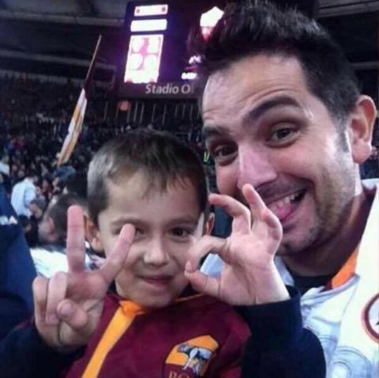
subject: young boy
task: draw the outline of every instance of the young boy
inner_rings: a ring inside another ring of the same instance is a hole
[[[189,249],[205,234],[210,234],[213,218],[209,215],[207,186],[202,164],[193,151],[175,138],[155,133],[140,131],[108,142],[93,158],[88,173],[88,205],[89,219],[86,226],[88,239],[95,250],[110,255],[125,224],[134,226],[135,232],[134,239],[122,268],[115,278],[116,293],[107,295],[103,305],[98,301],[98,311],[95,316],[97,325],[74,345],[87,344],[84,354],[66,372],[69,377],[200,377],[238,377],[243,349],[249,333],[247,326],[233,308],[213,298],[192,292],[187,287],[189,282],[184,273]],[[63,274],[53,277],[48,287],[48,296],[57,291],[65,291]],[[37,320],[37,328],[44,339],[52,346],[58,346],[53,337],[45,336],[48,326]],[[65,340],[64,330],[56,340],[66,346],[72,346],[72,341]],[[87,290],[84,282],[81,290]]]
[[[209,286],[203,281],[204,277],[193,267],[212,243],[224,255],[226,263],[238,262],[234,255],[233,236],[227,241],[202,238],[202,234],[210,234],[213,218],[209,216],[207,187],[203,168],[195,152],[174,138],[160,133],[139,131],[131,133],[107,143],[95,156],[90,165],[88,176],[88,195],[89,219],[86,225],[87,235],[93,248],[106,254],[106,262],[98,272],[84,271],[84,234],[83,215],[79,207],[69,208],[67,251],[70,270],[68,274],[58,273],[48,281],[40,277],[34,283],[36,329],[40,338],[48,345],[42,371],[70,377],[161,377],[178,378],[201,377],[240,377],[243,351],[249,334],[247,325],[232,307],[212,297],[194,293],[188,288],[189,280],[202,291],[211,293],[237,305],[248,301],[249,289],[241,294],[236,291],[244,278],[244,268],[232,269],[227,265],[224,281],[229,274],[234,284],[224,287],[221,280],[217,293],[213,293],[215,281],[209,278]],[[212,201],[224,207],[235,218],[234,231],[250,248],[253,242],[267,255],[274,255],[281,233],[280,226],[271,213],[263,214],[266,208],[256,201],[252,212],[263,219],[255,218],[253,232],[244,231],[246,224],[251,228],[249,211],[237,202],[224,196],[215,196]],[[109,286],[115,278],[116,294],[106,294]],[[249,201],[256,200],[253,192],[245,189]],[[265,373],[261,369],[256,376],[263,377]],[[245,247],[240,247],[243,256]]]

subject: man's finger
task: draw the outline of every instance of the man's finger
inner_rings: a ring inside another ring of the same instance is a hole
[[[67,275],[62,272],[58,272],[53,276],[49,279],[47,294],[46,317],[46,323],[49,325],[58,325],[59,321],[57,314],[57,307],[60,302],[64,299],[66,295],[67,285]]]
[[[107,284],[111,283],[122,269],[125,261],[127,257],[135,234],[135,230],[134,226],[128,224],[124,225],[118,237],[115,245],[111,252],[107,257],[102,267],[97,272],[102,275]]]
[[[69,268],[70,272],[80,272],[84,270],[85,252],[85,238],[84,217],[83,210],[78,206],[72,206],[68,208],[67,217],[67,256]]]
[[[266,208],[266,206],[264,202],[252,185],[248,184],[245,184],[242,189],[242,192],[245,198],[249,205],[253,217],[253,221],[262,218],[263,213]]]
[[[228,243],[227,239],[224,239],[205,235],[188,251],[188,255],[186,267],[186,271],[193,272],[197,270],[200,262],[202,258],[211,252],[219,255],[225,262],[227,259],[227,251]]]
[[[282,227],[280,222],[276,215],[268,208],[262,199],[259,195],[255,190],[252,185],[246,184],[242,189],[245,198],[249,204],[251,211],[253,219],[253,227],[259,227],[261,224],[265,227],[269,226],[271,235],[274,239],[279,240],[282,238]],[[265,222],[260,224],[257,222]],[[254,220],[256,221],[254,224]]]
[[[185,270],[185,275],[190,282],[192,286],[197,292],[219,298],[219,294],[220,292],[219,288],[220,284],[220,279],[215,277],[209,276],[203,273],[198,270],[194,271],[195,272]]]
[[[233,232],[249,232],[251,228],[251,217],[249,209],[240,202],[229,196],[216,194],[211,194],[209,197],[209,201],[212,205],[219,206],[225,210],[233,218],[233,222],[232,226]]]

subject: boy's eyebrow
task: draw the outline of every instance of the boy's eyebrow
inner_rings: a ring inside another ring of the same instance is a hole
[[[111,226],[115,226],[127,224],[127,223],[135,225],[141,224],[143,222],[139,219],[134,217],[121,217],[111,222]]]
[[[199,220],[200,216],[197,218],[190,216],[182,216],[184,217],[180,217],[172,219],[169,223],[169,225],[173,225],[177,224],[181,225],[185,224],[192,225],[196,226]]]
[[[177,218],[174,218],[168,222],[168,226],[173,226],[177,224],[182,225],[184,224],[196,226],[199,220],[200,216],[198,218],[190,216],[181,216]],[[111,222],[111,226],[113,227],[123,225],[128,223],[134,225],[141,225],[145,223],[141,220],[141,219],[133,217],[121,217]]]

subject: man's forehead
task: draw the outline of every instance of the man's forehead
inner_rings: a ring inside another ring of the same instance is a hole
[[[264,97],[273,93],[281,91],[295,91],[304,92],[307,88],[301,66],[296,58],[277,55],[270,56],[266,55],[260,55],[252,57],[248,57],[233,63],[228,67],[222,70],[217,71],[210,75],[204,90],[202,105],[203,120],[206,124],[208,119],[212,119],[215,114],[219,115],[223,113],[226,116],[230,116],[245,106],[247,101],[258,102]]]
[[[237,84],[240,87],[248,86],[253,83],[257,85],[268,80],[275,80],[282,77],[285,73],[293,73],[285,78],[288,80],[303,81],[304,79],[303,71],[300,63],[296,57],[279,55],[280,54],[273,55],[261,54],[256,56],[248,56],[231,63],[225,68],[216,71],[209,76],[204,89],[203,104],[207,99],[208,94],[218,90],[222,87],[226,87]]]

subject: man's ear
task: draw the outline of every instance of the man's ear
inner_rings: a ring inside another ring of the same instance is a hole
[[[214,213],[210,213],[206,222],[205,221],[204,230],[204,235],[211,235],[212,230],[213,230],[215,218],[214,215]]]
[[[93,221],[86,216],[85,219],[85,226],[86,238],[90,244],[93,250],[98,253],[102,253],[103,251],[103,247],[100,238],[100,233],[97,226],[95,225]]]
[[[363,95],[358,98],[355,108],[350,117],[349,134],[352,151],[353,160],[358,164],[361,164],[369,158],[372,149],[371,144],[373,131],[373,127],[376,117],[376,113],[377,113],[375,105],[372,99],[367,96]]]

